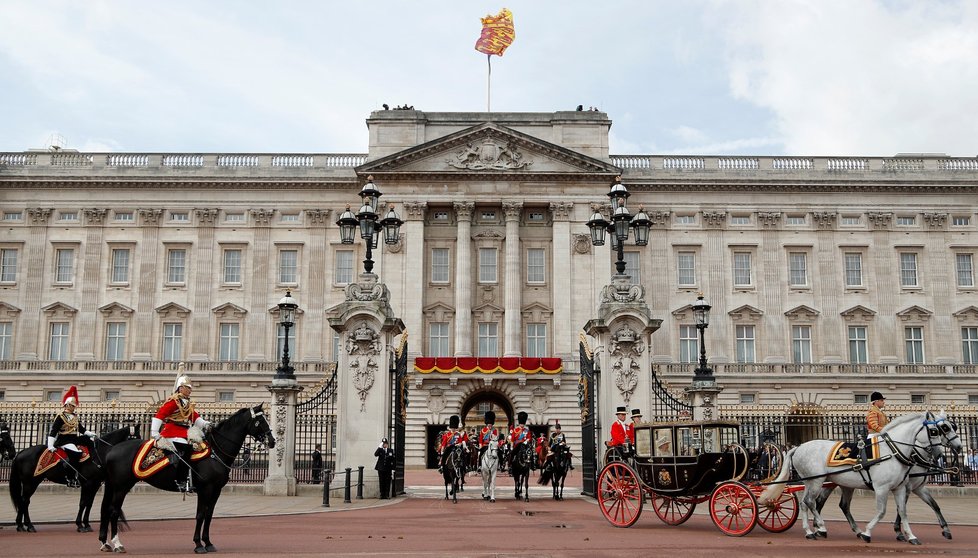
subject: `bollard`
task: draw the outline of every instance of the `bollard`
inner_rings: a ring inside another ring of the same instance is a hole
[[[364,466],[359,466],[358,469],[357,492],[357,499],[362,501],[363,497],[363,478]]]
[[[332,476],[332,472],[331,469],[326,469],[324,472],[324,479],[323,477],[324,486],[322,502],[322,507],[330,507],[330,501],[329,503],[330,493],[330,484]]]
[[[344,498],[344,503],[351,503],[351,476],[352,468],[348,466],[345,470],[345,475]]]

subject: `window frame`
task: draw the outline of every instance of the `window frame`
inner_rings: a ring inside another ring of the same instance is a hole
[[[548,338],[547,324],[544,322],[534,322],[525,324],[526,328],[525,337],[525,356],[532,358],[542,358],[550,356],[547,351],[548,343]]]
[[[919,252],[911,250],[899,250],[899,277],[901,289],[920,289],[919,262]],[[907,283],[908,277],[912,272],[913,284]],[[911,269],[905,265],[911,261],[912,257],[913,268]]]
[[[104,360],[109,361],[127,361],[128,322],[124,321],[106,321],[105,326],[104,353]],[[113,328],[120,328],[122,329],[121,336],[118,331],[113,332]]]
[[[923,326],[919,325],[909,325],[904,327],[904,336],[905,360],[906,364],[925,364],[925,339]],[[911,333],[915,331],[920,337],[911,337]]]
[[[499,357],[499,326],[498,322],[478,322],[477,329],[477,358],[494,358]],[[483,329],[485,326],[485,334]]]
[[[292,245],[281,245],[277,247],[277,259],[276,274],[277,284],[281,286],[289,286],[296,287],[299,283],[301,264],[300,246]],[[291,281],[286,279],[285,274],[287,268],[285,260],[285,254],[294,254],[294,261],[291,265]]]
[[[547,253],[545,248],[541,247],[526,247],[526,284],[531,285],[538,286],[547,284]],[[533,262],[532,254],[538,254],[539,260],[538,264]]]
[[[234,321],[223,321],[218,323],[218,361],[223,362],[234,362],[240,360],[240,343],[242,335],[241,323]],[[227,336],[224,328],[227,327]]]
[[[356,267],[355,260],[355,251],[351,249],[336,249],[334,252],[333,264],[334,268],[333,279],[333,284],[337,286],[345,286],[355,281],[355,271]],[[349,257],[349,268],[344,264],[347,262],[341,262],[341,258]],[[349,279],[344,281],[346,272],[349,274]]]
[[[795,250],[796,251],[789,251],[787,255],[788,265],[788,284],[790,288],[797,289],[806,289],[811,287],[808,262],[809,258],[808,252]],[[800,270],[794,267],[797,257],[801,258],[802,267]],[[801,273],[802,282],[795,282],[797,272]]]
[[[866,285],[864,277],[864,253],[861,251],[843,251],[843,277],[845,288],[850,289],[864,289]],[[858,270],[851,270],[849,266],[849,256],[856,256],[858,263]],[[854,272],[858,273],[860,283],[856,284],[849,282],[851,272]]]
[[[753,324],[735,324],[735,361],[739,364],[751,364],[756,363],[756,326]],[[742,354],[742,348],[745,350]]]
[[[66,361],[71,359],[71,320],[62,321],[58,320],[49,322],[48,333],[48,361]],[[58,354],[55,354],[55,340],[58,340],[57,344]],[[56,333],[55,329],[59,330]]]
[[[698,362],[699,350],[699,333],[697,327],[691,324],[678,324],[679,328],[678,332],[679,340],[679,353],[678,357],[680,363],[694,363]]]
[[[245,251],[243,246],[237,245],[221,245],[222,253],[221,282],[222,286],[235,287],[241,287],[243,284],[243,278],[245,270]],[[236,253],[237,262],[231,262],[230,270],[236,271],[237,274],[236,281],[234,276],[229,276],[229,257],[233,258]]]
[[[190,257],[190,250],[188,245],[182,244],[174,244],[172,245],[166,245],[164,251],[165,265],[164,286],[169,287],[187,287],[188,264]],[[182,254],[182,261],[180,266],[175,265],[174,258],[178,253]],[[174,277],[175,270],[180,270],[180,278]]]
[[[428,323],[428,356],[435,357],[452,357],[451,346],[451,331],[450,322],[444,321],[433,321]]]
[[[0,246],[0,284],[7,286],[12,286],[17,284],[18,280],[20,253],[20,247],[6,244]],[[8,254],[12,254],[12,262],[8,261]]]
[[[734,249],[731,255],[731,278],[734,289],[742,289],[746,290],[753,289],[755,285],[753,280],[754,276],[753,269],[753,250],[738,249]],[[738,272],[743,273],[744,269],[742,267],[738,268],[738,256],[742,257],[746,256],[748,264],[746,270],[748,278],[746,283],[740,282],[738,276]]]
[[[133,256],[135,252],[131,244],[122,245],[118,244],[109,244],[109,286],[127,286],[131,284]],[[126,253],[126,260],[123,266],[118,265],[118,256],[124,252]],[[125,275],[121,280],[117,275],[120,271]]]
[[[676,255],[677,287],[681,289],[686,288],[695,288],[698,284],[696,270],[696,264],[697,254],[695,250],[677,250]],[[691,278],[691,282],[683,283],[683,272],[687,270]],[[688,268],[683,268],[683,257],[689,256],[691,264]]]
[[[491,246],[483,246],[478,248],[478,284],[498,284],[498,258],[499,248]],[[489,254],[492,254],[492,262],[487,262]]]
[[[450,285],[452,272],[451,259],[451,248],[442,246],[432,246],[429,252],[431,258],[429,267],[430,279],[430,284],[441,285]]]
[[[14,320],[2,320],[0,323],[0,360],[7,361],[13,360],[14,332]]]
[[[791,324],[790,329],[792,360],[793,364],[813,364],[813,333],[814,329],[813,324],[803,323],[801,324]],[[808,336],[800,335],[806,332]]]
[[[974,257],[972,253],[968,252],[954,252],[955,260],[955,280],[957,288],[962,289],[975,289],[974,268]],[[967,270],[963,269],[961,265],[962,258],[966,258],[967,262]],[[966,273],[967,283],[962,282],[962,273]]]
[[[54,269],[53,284],[56,286],[66,286],[73,285],[76,273],[78,245],[55,244],[54,249]],[[63,255],[70,255],[70,261],[66,267],[62,260]]]
[[[869,364],[869,326],[862,324],[853,324],[846,327],[849,364]],[[853,334],[862,334],[861,338],[857,335]]]
[[[160,359],[165,362],[178,362],[183,360],[183,334],[185,324],[181,321],[163,321],[161,325],[160,334]],[[179,328],[179,335],[167,335],[167,330],[168,326],[175,326]],[[167,358],[168,348],[169,344],[169,352],[174,352],[173,347],[176,346],[176,358]]]

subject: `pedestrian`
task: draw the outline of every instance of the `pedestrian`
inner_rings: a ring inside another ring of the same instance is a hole
[[[374,469],[378,471],[380,494],[379,499],[388,499],[390,495],[390,490],[393,470],[395,463],[395,458],[393,450],[389,446],[388,438],[384,438],[374,454],[377,459]]]
[[[316,444],[312,453],[311,459],[312,469],[312,484],[318,484],[322,481],[323,460],[321,450],[321,444]]]

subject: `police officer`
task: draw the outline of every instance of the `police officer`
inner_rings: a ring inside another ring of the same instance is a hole
[[[80,487],[77,470],[83,454],[79,446],[86,446],[91,453],[93,449],[91,438],[97,437],[95,432],[87,431],[75,413],[78,402],[77,386],[72,385],[66,391],[63,397],[63,409],[55,418],[47,439],[47,450],[53,453],[59,448],[63,449],[68,458],[69,466],[65,468],[65,480],[68,487]]]
[[[393,450],[390,446],[387,438],[383,438],[380,445],[376,450],[374,456],[377,457],[375,468],[378,472],[380,492],[379,499],[388,499],[390,495],[390,490],[393,470],[395,463],[395,456]]]

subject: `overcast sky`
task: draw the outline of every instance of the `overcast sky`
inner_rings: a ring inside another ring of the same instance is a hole
[[[0,152],[44,147],[54,131],[64,135],[69,148],[91,151],[234,152],[367,152],[366,117],[383,104],[409,104],[422,111],[486,111],[487,57],[474,50],[483,16],[506,7],[513,12],[517,38],[503,57],[492,57],[491,106],[492,111],[545,112],[595,106],[612,118],[612,154],[892,155],[901,152],[940,152],[955,156],[978,156],[978,1],[775,0],[765,1],[470,0],[354,1],[82,1],[4,0],[0,16]]]

